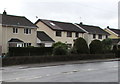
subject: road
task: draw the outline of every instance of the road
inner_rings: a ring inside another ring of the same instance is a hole
[[[29,68],[22,66],[18,66],[4,67],[2,71],[2,80],[6,82],[118,82],[118,61],[113,61],[109,62],[102,62],[92,63],[76,64],[72,64],[62,65],[54,66],[38,67],[29,67]]]

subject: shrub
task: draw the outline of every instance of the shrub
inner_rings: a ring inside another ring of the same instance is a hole
[[[66,55],[68,51],[68,47],[67,44],[60,42],[56,42],[58,43],[53,44],[53,55]]]
[[[68,48],[67,44],[61,42],[57,42],[53,44],[52,47],[54,48],[58,46],[61,46],[65,48],[65,49],[69,49]]]
[[[74,48],[69,49],[69,54],[77,54],[77,50],[73,47]]]
[[[116,44],[115,46],[114,44],[112,51],[114,53],[116,53],[118,49]]]
[[[112,44],[112,40],[108,38],[106,40],[105,38],[102,42],[103,46],[103,51],[106,53],[111,51]]]
[[[119,48],[116,52],[116,57],[120,58],[120,50]]]
[[[67,53],[67,49],[61,46],[56,46],[53,50],[53,55],[66,55]]]
[[[120,49],[120,45],[118,45],[118,49]]]
[[[81,38],[76,39],[74,43],[74,51],[75,49],[77,53],[80,54],[85,54],[89,53],[89,49],[87,43],[84,39],[80,37]]]
[[[98,54],[102,53],[103,49],[103,46],[101,41],[99,40],[94,40],[90,43],[89,47],[90,49],[90,53],[93,54]]]

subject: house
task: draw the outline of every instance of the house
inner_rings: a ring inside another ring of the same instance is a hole
[[[0,45],[2,48],[2,53],[6,53],[8,52],[8,48],[11,47],[21,47],[34,46],[38,46],[36,45],[37,41],[37,36],[36,38],[37,34],[36,32],[37,30],[37,26],[31,22],[31,21],[26,18],[27,17],[21,16],[9,15],[5,12],[7,11],[4,11],[3,14],[0,14],[1,18],[0,17],[1,22],[0,25],[1,23],[0,28]]]
[[[118,29],[110,28],[108,25],[107,28],[103,29],[110,34],[109,38],[112,39],[113,45],[117,45],[116,44],[120,45],[120,29]]]
[[[43,31],[51,38],[56,42],[60,41],[61,42],[65,43],[71,47],[72,45],[73,47],[74,40],[78,38],[79,37],[84,37],[84,34],[85,32],[75,25],[71,23],[65,22],[55,21],[42,19],[38,19],[40,20],[37,20],[35,24],[39,27],[37,30],[38,31]]]
[[[38,47],[43,47],[41,46],[47,47],[51,47],[55,41],[51,38],[43,31],[37,31],[37,41]]]
[[[103,29],[110,34],[109,38],[113,39],[117,39],[120,38],[120,29],[109,28],[109,26],[106,27],[108,28]]]
[[[110,33],[108,33],[101,28],[97,26],[87,25],[86,25],[81,22],[80,24],[75,24],[77,25],[83,30],[86,32],[84,36],[84,39],[87,41],[88,45],[92,42],[91,41],[95,40],[99,40],[102,41],[104,39],[108,38],[109,34]]]

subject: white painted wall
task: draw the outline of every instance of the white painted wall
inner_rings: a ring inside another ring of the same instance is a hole
[[[89,45],[93,40],[98,40],[102,41],[102,40],[106,39],[106,35],[102,35],[102,39],[99,39],[98,36],[100,36],[96,34],[96,38],[95,39],[93,38],[93,34],[91,34],[85,33],[84,36],[84,38],[88,44]]]

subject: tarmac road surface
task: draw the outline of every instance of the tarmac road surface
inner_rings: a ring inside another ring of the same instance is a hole
[[[15,66],[7,67],[3,67],[2,72],[2,81],[9,82],[118,82],[118,61],[113,61],[109,62],[98,62],[92,63],[76,64],[72,64],[60,65],[54,66],[38,67],[31,67],[25,68],[23,64],[23,66]]]

